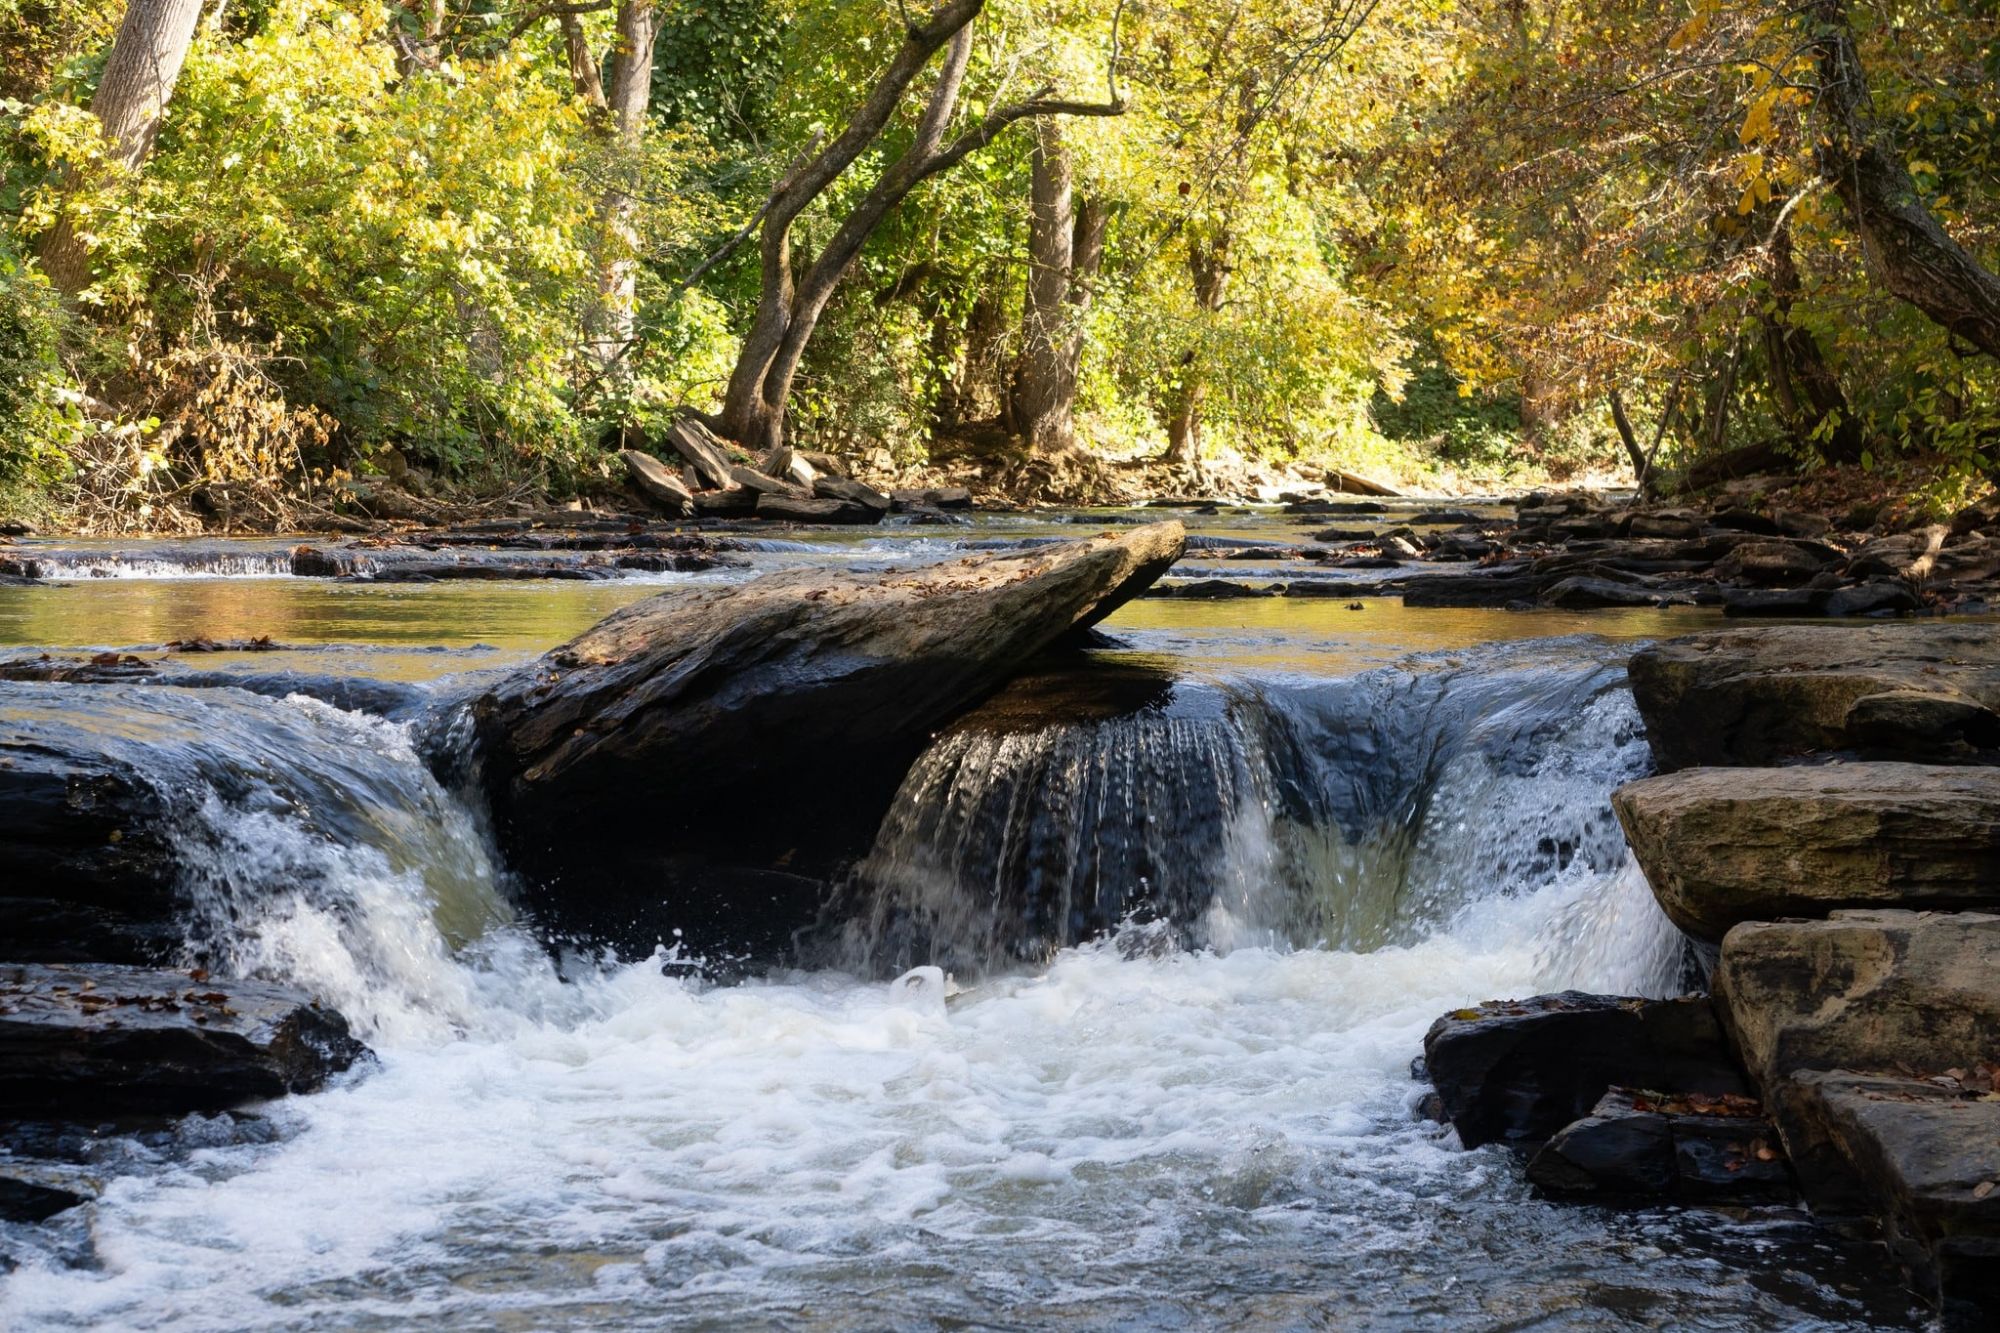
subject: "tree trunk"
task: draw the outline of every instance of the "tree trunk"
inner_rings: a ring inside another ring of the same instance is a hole
[[[1184,354],[1180,363],[1180,385],[1171,400],[1172,410],[1168,425],[1169,445],[1161,461],[1178,466],[1198,466],[1202,431],[1201,409],[1207,388],[1197,346]],[[1225,234],[1209,242],[1189,241],[1188,264],[1196,304],[1202,325],[1223,308],[1229,275],[1228,254],[1229,237]]]
[[[1802,288],[1792,249],[1789,227],[1781,225],[1770,243],[1772,312],[1764,316],[1766,351],[1772,388],[1788,430],[1802,441],[1813,441],[1830,461],[1857,462],[1865,443],[1837,376],[1811,332],[1794,324],[1790,314]]]
[[[1846,206],[1872,269],[1888,290],[1988,355],[2000,357],[2000,281],[1955,240],[1923,205],[1899,154],[1882,144],[1844,0],[1814,0],[1805,13],[1813,26],[1812,49],[1820,72],[1818,150],[1820,170]]]
[[[202,12],[203,0],[130,0],[91,104],[110,149],[107,159],[128,170],[136,169],[150,152]],[[76,231],[71,217],[65,213],[41,244],[40,261],[54,286],[71,295],[89,282],[88,240]]]
[[[945,0],[923,22],[910,24],[892,61],[834,142],[788,171],[772,189],[760,223],[761,292],[759,306],[732,373],[721,418],[723,430],[752,452],[767,452],[783,443],[786,405],[804,350],[829,299],[876,226],[922,181],[950,168],[982,148],[1014,121],[1048,114],[1121,114],[1122,102],[1079,104],[1037,96],[990,112],[946,145],[944,135],[955,111],[971,48],[971,26],[985,0]],[[908,87],[941,49],[947,53],[909,147],[885,169],[801,274],[795,274],[789,236],[794,222],[885,131]]]
[[[1009,426],[1037,453],[1065,452],[1074,446],[1074,410],[1085,331],[1084,318],[1094,293],[1094,280],[1102,258],[1107,218],[1104,206],[1092,199],[1076,200],[1069,155],[1057,122],[1041,121],[1032,157],[1030,188],[1029,268],[1023,311],[1022,348],[1008,407]]]
[[[607,367],[621,364],[635,331],[638,239],[633,223],[634,199],[628,176],[636,172],[651,88],[654,44],[657,25],[653,0],[622,0],[618,10],[609,95],[605,102],[618,159],[616,181],[606,191],[600,205],[598,293],[588,329],[595,361]],[[572,77],[576,78],[578,59],[572,47]],[[589,78],[596,78],[593,63]]]
[[[580,17],[574,14],[564,14],[560,20],[574,91],[595,113],[603,113],[609,110],[600,75],[598,58],[590,49]]]

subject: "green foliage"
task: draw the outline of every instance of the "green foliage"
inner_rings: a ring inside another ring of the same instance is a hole
[[[1433,346],[1425,346],[1413,358],[1413,368],[1398,397],[1379,390],[1369,404],[1374,426],[1389,440],[1427,446],[1446,462],[1490,468],[1504,466],[1518,446],[1522,426],[1520,397],[1506,392],[1473,392],[1445,365]]]
[[[59,357],[65,319],[59,300],[39,274],[26,266],[0,237],[0,504],[12,496],[31,496],[67,475],[69,453],[82,431],[77,392]]]

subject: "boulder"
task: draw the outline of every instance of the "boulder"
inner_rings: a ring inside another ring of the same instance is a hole
[[[734,947],[781,938],[811,915],[825,878],[866,847],[902,775],[935,728],[972,706],[1059,638],[1096,622],[1153,582],[1184,550],[1182,526],[1168,522],[1005,554],[875,573],[795,569],[734,586],[678,589],[628,607],[490,689],[472,710],[487,781],[505,840],[530,882],[531,903],[554,929],[608,934],[648,949],[660,931],[700,924]],[[698,908],[675,884],[701,896]]]
[[[904,488],[893,490],[890,494],[895,509],[900,512],[912,509],[967,509],[972,507],[972,494],[966,487],[932,487],[928,488]]]
[[[1702,536],[1702,523],[1698,514],[1690,510],[1665,510],[1652,513],[1637,514],[1632,517],[1627,534],[1634,539],[1693,539]]]
[[[1823,916],[1836,909],[1876,907],[2000,910],[2000,768],[1865,762],[1808,767],[1692,769],[1630,783],[1613,793],[1613,805],[1661,906],[1677,926],[1699,938],[1717,940],[1739,922],[1791,916]]]
[[[1805,544],[1779,540],[1743,542],[1728,552],[1717,564],[1715,573],[1721,578],[1742,581],[1763,586],[1792,587],[1806,583],[1827,566],[1826,557]]]
[[[1920,1077],[1972,1070],[1995,1058],[2000,1024],[2000,915],[1887,911],[1843,911],[1824,921],[1750,922],[1734,927],[1723,940],[1714,980],[1715,1000],[1743,1060],[1759,1086],[1809,1198],[1837,1208],[1870,1202],[1797,1075],[1818,1070],[1894,1071]]]
[[[693,493],[676,474],[651,455],[635,449],[624,449],[620,455],[627,468],[628,476],[635,488],[651,502],[667,513],[677,516],[686,516],[693,512]]]
[[[820,475],[812,482],[812,493],[822,499],[835,500],[860,505],[879,514],[887,513],[893,505],[890,497],[863,483],[836,476]]]
[[[2000,627],[1965,622],[1852,626],[1781,626],[1720,631],[1684,637],[1642,649],[1630,661],[1630,679],[1659,767],[1664,771],[1699,765],[1762,765],[1819,753],[1864,748],[1848,723],[1851,708],[1865,696],[1909,691],[1967,701],[1989,711],[2000,710]]]
[[[1989,1085],[1969,1088],[1953,1077],[1925,1078],[1840,1071],[1800,1073],[1793,1078],[1803,1113],[1840,1159],[1852,1185],[1884,1219],[1885,1237],[1919,1291],[1940,1305],[1944,1330],[1992,1329],[2000,1319],[2000,1193],[2000,1098]]]
[[[704,487],[727,490],[737,485],[731,473],[732,464],[727,446],[701,423],[690,418],[682,418],[668,430],[668,441],[694,471]]]
[[[0,1113],[34,1119],[63,1119],[83,1109],[165,1113],[212,1110],[319,1088],[331,1076],[368,1057],[367,1049],[350,1035],[345,1020],[299,991],[269,983],[212,979],[201,973],[101,965],[4,964],[0,966]]]
[[[1546,606],[1569,610],[1630,607],[1653,608],[1690,601],[1686,595],[1670,592],[1654,587],[1585,576],[1574,576],[1557,582],[1541,593],[1538,600]]]
[[[1613,1086],[1671,1089],[1681,1094],[1744,1095],[1749,1089],[1728,1051],[1715,1015],[1706,997],[1656,1000],[1566,992],[1519,1001],[1492,1001],[1440,1017],[1425,1036],[1424,1060],[1443,1112],[1468,1148],[1493,1141],[1536,1143],[1589,1113]]]
[[[1794,1189],[1777,1134],[1754,1099],[1741,1096],[1685,1096],[1614,1087],[1585,1118],[1560,1129],[1527,1163],[1528,1179],[1546,1192],[1557,1197],[1587,1199],[1753,1201],[1790,1195]]]
[[[758,518],[812,524],[872,524],[880,521],[884,511],[862,504],[841,499],[801,498],[785,494],[765,492],[757,495],[754,512]]]
[[[781,479],[742,465],[730,465],[729,475],[737,485],[758,494],[760,506],[766,497],[785,497],[796,500],[810,500],[813,496],[812,487],[787,479]]]
[[[101,1191],[101,1181],[85,1169],[67,1163],[0,1159],[0,1221],[39,1223],[61,1212],[97,1200]]]

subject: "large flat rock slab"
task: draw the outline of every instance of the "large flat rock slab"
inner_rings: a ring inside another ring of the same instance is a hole
[[[170,970],[103,965],[0,964],[0,1115],[32,1119],[62,1119],[111,1111],[166,1113],[213,1110],[315,1089],[369,1055],[340,1015],[293,988],[263,982],[213,979]]]
[[[1995,1057],[2000,1041],[2000,914],[1848,911],[1823,921],[1751,922],[1734,927],[1723,940],[1714,981],[1716,1002],[1745,1064],[1758,1083],[1809,1196],[1834,1204],[1861,1202],[1843,1155],[1800,1093],[1795,1075],[1834,1070],[1893,1070],[1928,1076],[1975,1068]]]
[[[690,944],[758,950],[811,918],[828,877],[866,848],[898,782],[934,731],[983,699],[1065,635],[1098,622],[1165,572],[1185,549],[1183,526],[1164,522],[1084,540],[884,572],[795,570],[724,588],[682,588],[623,609],[493,688],[473,705],[485,777],[513,862],[528,874],[532,909],[558,934],[615,921],[626,942],[639,949],[686,927]]]
[[[1778,626],[1697,634],[1641,649],[1630,662],[1631,683],[1662,771],[1705,765],[1765,765],[1819,753],[1846,751],[1936,759],[1977,757],[2000,745],[2000,626],[1962,623],[1902,623],[1873,625]]]
[[[1740,922],[1791,916],[1823,916],[1834,910],[1879,907],[2000,911],[2000,768],[1865,762],[1806,767],[1693,769],[1633,782],[1614,792],[1613,805],[1663,910],[1686,932],[1713,941]]]

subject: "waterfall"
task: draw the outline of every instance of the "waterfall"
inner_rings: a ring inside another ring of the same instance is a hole
[[[1342,680],[1271,676],[1167,679],[1105,716],[1064,717],[1075,682],[1031,682],[943,734],[912,768],[843,902],[834,951],[848,966],[899,968],[932,963],[966,974],[1048,956],[1123,924],[1164,923],[1180,944],[1222,950],[1251,944],[1365,950],[1412,943],[1445,927],[1474,902],[1533,894],[1559,884],[1610,886],[1627,870],[1627,851],[1607,798],[1615,786],[1650,770],[1650,758],[1617,653],[1589,639],[1436,655]],[[1641,915],[1649,947],[1671,952],[1672,935]]]

